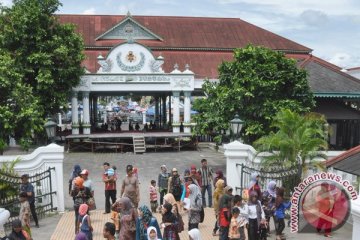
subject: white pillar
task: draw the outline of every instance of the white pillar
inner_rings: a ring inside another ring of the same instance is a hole
[[[175,133],[179,133],[180,131],[180,92],[176,91],[174,92],[173,93],[173,97],[174,101],[173,104],[173,119],[172,124],[174,134]]]
[[[95,127],[97,128],[98,116],[98,111],[97,107],[98,101],[98,97],[96,96],[94,96],[93,101],[93,118],[94,116],[93,122]]]
[[[79,128],[78,111],[78,93],[76,92],[72,92],[72,134],[79,134]]]
[[[64,187],[63,182],[64,176],[63,171],[64,151],[64,147],[56,144],[49,144],[49,145],[45,147],[43,151],[47,153],[47,158],[43,160],[45,165],[48,169],[50,167],[56,169],[53,171],[51,171],[52,185],[52,191],[56,191],[56,197],[53,197],[54,204],[57,208],[58,213],[59,212],[63,212],[65,211],[64,194]]]
[[[143,123],[145,126],[146,122],[146,111],[144,111],[142,113]]]
[[[191,133],[191,102],[190,98],[191,96],[191,92],[187,91],[188,92],[184,92],[184,132],[187,133]]]
[[[62,117],[61,113],[58,113],[58,125],[61,126],[62,124]]]
[[[90,126],[91,128],[90,119],[90,113],[89,96],[89,92],[84,92],[82,93],[83,97],[83,118],[84,120],[82,124],[83,124],[83,134],[90,134]]]
[[[226,158],[226,169],[227,185],[231,186],[234,190],[233,194],[241,194],[243,189],[241,189],[241,178],[242,164],[249,165],[252,161],[256,153],[255,149],[252,146],[240,143],[239,141],[235,141],[225,145],[224,146],[225,151],[224,154]],[[246,185],[243,181],[243,188]]]

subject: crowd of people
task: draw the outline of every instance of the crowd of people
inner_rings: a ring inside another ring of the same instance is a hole
[[[276,227],[276,240],[285,239],[283,232],[285,225],[285,210],[291,206],[284,199],[284,189],[276,186],[276,182],[270,180],[265,191],[261,191],[258,174],[253,174],[249,188],[241,195],[233,195],[233,188],[227,185],[226,179],[222,171],[218,170],[214,173],[211,167],[207,166],[207,160],[202,158],[200,169],[193,165],[181,175],[175,167],[169,172],[166,165],[161,165],[157,180],[153,179],[149,182],[148,194],[150,200],[149,205],[139,205],[140,199],[140,192],[137,168],[130,165],[126,165],[126,175],[121,179],[120,190],[120,197],[116,199],[117,193],[117,184],[119,176],[115,166],[111,166],[108,162],[103,163],[102,179],[105,191],[105,209],[104,214],[109,214],[109,221],[105,225],[103,231],[103,238],[125,240],[131,239],[138,240],[156,239],[173,240],[180,240],[179,234],[185,230],[185,224],[182,218],[184,214],[188,214],[187,228],[189,239],[194,240],[201,239],[199,225],[204,219],[204,207],[213,207],[216,219],[212,235],[222,240],[230,240],[262,240],[267,238],[270,234],[269,222],[273,219]],[[75,216],[74,227],[77,240],[93,240],[93,228],[90,211],[96,208],[94,197],[94,185],[89,176],[89,171],[75,164],[69,180],[69,193],[73,200]],[[8,239],[31,239],[30,220],[30,211],[37,227],[38,223],[34,205],[34,194],[32,185],[28,181],[28,176],[23,174],[20,198],[21,205],[20,214],[20,221],[13,221],[13,231]],[[157,220],[154,213],[161,213],[161,221]]]

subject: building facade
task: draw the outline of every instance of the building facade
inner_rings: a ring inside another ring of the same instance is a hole
[[[166,123],[166,99],[172,98],[173,110],[171,122],[174,132],[178,132],[180,121],[179,100],[184,99],[184,124],[186,132],[190,132],[190,111],[191,105],[190,100],[191,96],[202,94],[201,87],[204,79],[218,79],[218,66],[223,61],[231,61],[233,57],[233,50],[250,44],[267,47],[274,50],[284,52],[287,57],[296,59],[300,68],[306,69],[309,74],[309,84],[316,99],[317,105],[314,111],[324,114],[333,128],[329,140],[333,149],[345,149],[358,145],[360,141],[360,130],[358,122],[360,114],[357,108],[357,102],[360,98],[360,81],[344,72],[338,67],[311,55],[312,49],[287,39],[237,18],[207,18],[164,16],[133,16],[129,14],[125,16],[109,15],[58,15],[59,21],[63,23],[74,23],[77,27],[77,31],[84,37],[86,59],[83,64],[87,72],[82,78],[80,86],[74,88],[72,101],[73,112],[76,112],[77,99],[81,96],[83,100],[84,110],[84,134],[90,133],[90,124],[97,121],[94,113],[98,96],[105,95],[111,96],[117,93],[128,93],[153,96],[159,105],[155,104],[160,117],[159,122]],[[73,134],[79,134],[77,129],[79,125],[77,117],[73,115]]]

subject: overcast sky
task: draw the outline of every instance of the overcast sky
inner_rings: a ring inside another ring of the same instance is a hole
[[[251,0],[135,0],[127,1],[105,0],[61,0],[63,5],[60,9],[59,13],[74,14],[118,14],[123,15],[130,11],[132,15],[150,15],[157,16],[161,15],[174,16],[185,16],[230,17],[239,18],[278,34],[313,49],[313,54],[342,67],[347,68],[360,66],[360,0],[354,0]],[[4,4],[9,4],[10,0],[0,0]]]

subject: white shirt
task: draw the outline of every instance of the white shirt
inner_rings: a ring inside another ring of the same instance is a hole
[[[238,208],[240,211],[240,213],[237,219],[237,221],[239,224],[242,220],[243,219],[247,220],[245,221],[248,222],[249,215],[248,210],[249,212],[248,207],[248,205],[247,204],[243,204],[243,206],[238,206]]]
[[[251,219],[257,219],[257,213],[256,206],[258,205],[248,205],[248,218]],[[265,219],[265,215],[262,207],[260,201],[257,202],[259,203],[261,210],[261,219]]]

